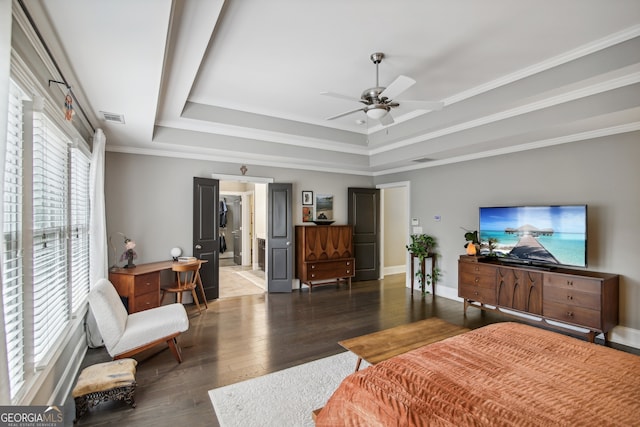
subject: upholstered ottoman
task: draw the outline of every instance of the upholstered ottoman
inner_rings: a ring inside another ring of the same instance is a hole
[[[90,407],[109,400],[123,400],[135,408],[134,394],[136,385],[135,378],[136,368],[137,362],[133,359],[127,358],[90,366],[82,370],[72,394],[75,400],[76,412],[76,421],[84,415]]]

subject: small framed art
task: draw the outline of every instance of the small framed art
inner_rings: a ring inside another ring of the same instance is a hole
[[[302,208],[302,221],[305,222],[311,222],[314,220],[313,211],[313,207],[309,206],[305,206],[303,207]]]
[[[313,191],[302,191],[302,205],[313,205]]]

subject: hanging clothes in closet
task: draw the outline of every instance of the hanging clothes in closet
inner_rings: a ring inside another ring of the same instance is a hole
[[[220,219],[219,224],[220,228],[219,239],[219,251],[222,255],[227,249],[224,229],[226,228],[227,222],[227,214],[228,210],[226,200],[222,199],[219,203],[219,217]]]
[[[225,228],[227,224],[227,214],[228,210],[225,198],[219,201],[219,213],[220,221],[219,226],[223,228]]]
[[[225,237],[224,232],[221,232],[219,236],[219,240],[220,246],[219,251],[221,254],[225,252],[227,249],[226,241]]]

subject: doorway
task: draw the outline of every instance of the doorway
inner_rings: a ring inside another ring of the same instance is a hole
[[[221,246],[219,275],[220,291],[219,299],[246,295],[262,294],[266,291],[265,274],[264,266],[259,263],[260,253],[265,248],[259,244],[266,236],[266,183],[241,182],[230,179],[220,180],[220,199],[226,207],[226,223],[221,220],[220,239],[226,241],[226,249]]]
[[[381,248],[380,252],[381,276],[397,274],[405,274],[405,282],[407,287],[411,287],[412,280],[408,266],[411,259],[405,245],[409,243],[412,230],[410,214],[410,181],[399,182],[379,185],[375,188],[380,189],[381,209]]]

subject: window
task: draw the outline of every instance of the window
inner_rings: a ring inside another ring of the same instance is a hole
[[[68,278],[68,256],[66,234],[66,227],[68,223],[68,173],[69,167],[68,150],[69,140],[41,113],[35,113],[34,118],[33,159],[33,264],[32,268],[33,290],[33,345],[34,361],[37,365],[44,360],[50,349],[58,340],[70,316],[69,309],[69,299],[67,294]]]
[[[71,138],[44,112],[34,112],[24,92],[12,81],[4,178],[4,246],[2,250],[4,311],[12,399],[16,399],[25,386],[48,362],[62,341],[75,312],[83,313],[89,288],[89,158],[82,149],[74,148]]]
[[[4,317],[7,346],[7,357],[9,368],[11,397],[15,397],[15,391],[19,389],[24,382],[24,362],[23,277],[22,224],[22,206],[23,198],[22,194],[23,120],[23,109],[22,105],[25,95],[14,83],[10,82],[8,125],[4,171],[4,187],[3,191],[4,217],[3,225],[4,241],[2,258]]]
[[[72,298],[71,305],[72,313],[77,312],[84,304],[89,291],[89,177],[90,159],[78,148],[73,148],[71,155],[71,188],[70,192],[71,202],[71,221],[70,238]]]

